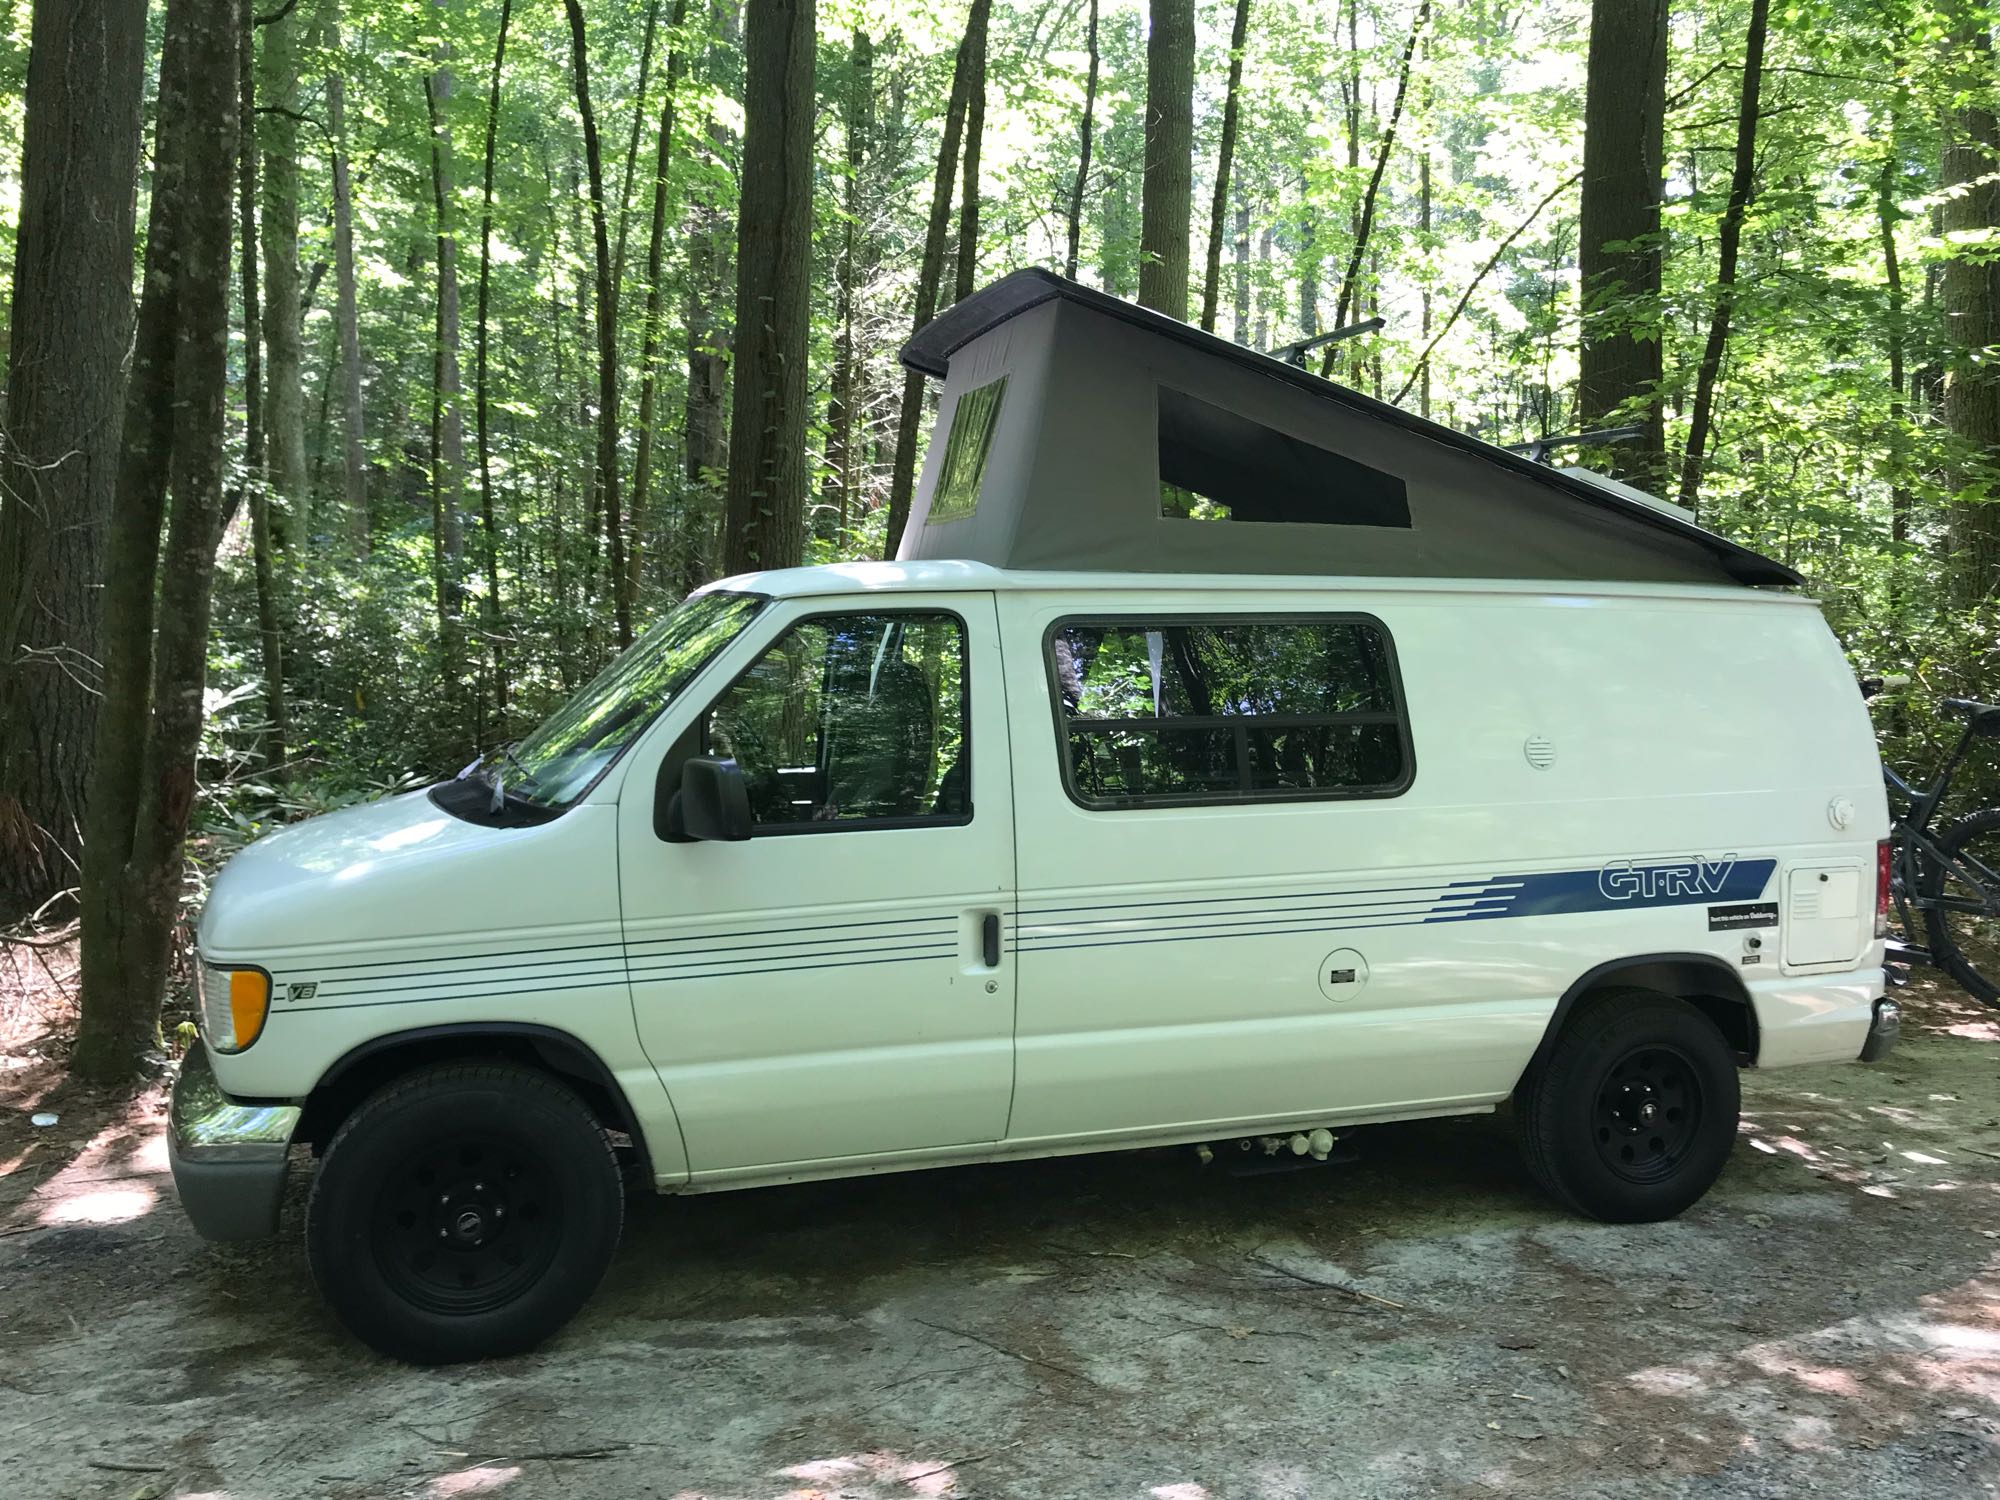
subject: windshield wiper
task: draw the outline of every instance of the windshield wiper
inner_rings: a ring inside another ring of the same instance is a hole
[[[538,783],[537,776],[522,763],[515,751],[515,744],[511,743],[492,753],[501,761],[512,766],[529,789],[533,789]],[[500,766],[496,764],[488,772],[492,787],[492,796],[488,811],[497,814],[504,810],[506,795],[504,777]]]

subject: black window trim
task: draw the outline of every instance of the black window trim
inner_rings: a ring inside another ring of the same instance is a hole
[[[924,604],[886,603],[857,607],[851,601],[844,607],[817,609],[793,618],[738,672],[707,701],[669,755],[677,767],[696,754],[706,753],[706,725],[713,710],[765,657],[797,629],[816,620],[846,616],[923,615],[943,617],[956,622],[964,647],[960,694],[961,715],[965,730],[961,760],[964,767],[966,810],[962,815],[856,819],[837,821],[808,821],[796,824],[758,824],[753,821],[752,839],[856,832],[965,827],[973,822],[976,810],[973,798],[973,719],[971,697],[973,634],[965,615],[955,608]]]
[[[1051,706],[1061,781],[1071,803],[1088,812],[1117,812],[1217,806],[1249,806],[1303,802],[1385,800],[1403,796],[1415,782],[1416,760],[1394,635],[1379,617],[1362,611],[1214,611],[1187,613],[1111,609],[1099,612],[1076,612],[1057,617],[1044,631],[1042,653]],[[1068,734],[1073,727],[1131,726],[1144,720],[1067,717],[1053,648],[1059,632],[1076,625],[1105,626],[1147,630],[1181,626],[1218,624],[1358,624],[1375,629],[1383,647],[1393,705],[1391,712],[1375,710],[1351,714],[1190,716],[1172,721],[1204,727],[1248,728],[1260,717],[1285,720],[1286,724],[1396,722],[1403,770],[1396,782],[1362,787],[1291,789],[1227,793],[1090,797],[1078,788]]]

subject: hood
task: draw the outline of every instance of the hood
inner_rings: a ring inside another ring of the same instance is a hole
[[[362,804],[288,826],[254,842],[229,861],[215,882],[200,921],[199,942],[205,957],[267,963],[281,952],[347,942],[368,942],[567,922],[601,922],[616,915],[615,805],[582,803],[550,822],[515,829],[484,826],[453,817],[420,791]],[[576,868],[581,878],[551,881],[550,869]]]

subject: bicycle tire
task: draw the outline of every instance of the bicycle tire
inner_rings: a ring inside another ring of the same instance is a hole
[[[1991,951],[1975,954],[1967,953],[1947,919],[1947,914],[1933,907],[1926,907],[1924,914],[1932,961],[1967,991],[1975,999],[1988,1006],[2000,1007],[2000,939],[1991,946]],[[1968,815],[1948,827],[1935,841],[1940,852],[1954,861],[1973,840],[1991,839],[1995,859],[2000,861],[2000,808],[1987,808]],[[1933,900],[1945,891],[1946,870],[1936,866],[1925,873],[1923,895]]]

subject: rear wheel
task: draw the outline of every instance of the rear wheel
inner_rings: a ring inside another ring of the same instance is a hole
[[[315,1280],[349,1331],[383,1353],[416,1363],[442,1363],[518,1352],[534,1346],[563,1325],[587,1299],[607,1268],[623,1222],[622,1182],[607,1133],[573,1092],[545,1074],[511,1064],[459,1064],[426,1069],[389,1085],[363,1103],[333,1137],[317,1173],[308,1206],[307,1249]]]
[[[1524,1153],[1531,1172],[1546,1191],[1582,1214],[1609,1222],[1647,1222],[1673,1217],[1697,1201],[1717,1178],[1733,1146],[1738,1121],[1739,1091],[1734,1054],[1715,1024],[1681,999],[1632,989],[1591,996],[1570,1016],[1550,1053],[1523,1081],[1517,1096]]]
[[[1950,862],[1927,873],[1925,896],[1949,906],[1926,906],[1925,915],[1930,948],[1935,962],[1976,999],[1988,1005],[2000,1005],[2000,807],[1973,813],[1949,827],[1936,842]]]

